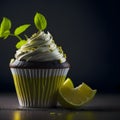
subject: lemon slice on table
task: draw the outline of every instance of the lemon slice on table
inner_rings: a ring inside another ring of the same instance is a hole
[[[78,86],[79,87],[74,88],[74,86],[71,79],[69,78],[67,78],[63,85],[60,87],[58,94],[58,99],[59,103],[63,106],[61,107],[68,108],[78,108],[83,105],[87,103],[91,100],[92,100],[95,95],[97,90],[94,90],[90,88],[87,84],[83,83]]]

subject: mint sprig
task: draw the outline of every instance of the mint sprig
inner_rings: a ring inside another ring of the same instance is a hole
[[[4,38],[5,39],[10,35],[11,23],[11,22],[8,18],[4,17],[3,18],[3,19],[0,25],[0,37]]]
[[[30,27],[30,24],[25,24],[18,27],[14,30],[14,34],[13,32],[12,34],[10,30],[12,25],[11,20],[6,17],[3,17],[3,19],[0,25],[0,38],[7,39],[9,36],[13,36],[18,38],[19,40],[19,42],[17,42],[16,47],[18,49],[24,44],[27,42],[27,41],[21,38],[20,35],[22,33],[29,28],[27,27]]]
[[[16,47],[18,49],[23,45],[27,43],[27,41],[25,40],[19,40],[21,41],[17,42]]]
[[[42,14],[37,12],[34,17],[34,23],[37,29],[40,31],[45,29],[47,25],[47,22],[45,18]]]
[[[6,17],[3,17],[3,19],[0,25],[0,38],[6,39],[10,36],[13,36],[18,38],[19,40],[16,45],[16,48],[19,49],[22,45],[26,44],[27,40],[27,36],[26,38],[27,35],[25,35],[25,39],[21,38],[21,37],[20,35],[28,29],[31,25],[29,24],[25,24],[20,26],[15,29],[13,33],[11,33],[10,29],[11,31],[11,27],[12,25],[11,20]],[[41,31],[45,29],[47,25],[47,22],[45,18],[42,14],[37,12],[34,17],[34,23],[36,27],[38,30],[39,31]]]
[[[26,24],[22,25],[16,28],[14,32],[14,35],[19,35],[25,31],[29,26],[30,28],[30,24]]]

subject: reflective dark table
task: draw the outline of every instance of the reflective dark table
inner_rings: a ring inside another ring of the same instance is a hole
[[[0,120],[120,120],[120,95],[107,95],[109,94],[99,95],[99,94],[95,96],[94,100],[92,100],[89,104],[85,104],[87,105],[81,107],[80,109],[76,110],[65,109],[59,106],[55,108],[48,108],[50,109],[44,108],[45,109],[37,108],[23,108],[19,106],[16,94],[0,94]]]

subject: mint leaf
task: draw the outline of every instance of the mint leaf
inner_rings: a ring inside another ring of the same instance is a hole
[[[8,30],[6,30],[2,35],[4,38],[5,39],[10,35],[10,31]]]
[[[16,28],[14,32],[14,35],[18,35],[22,33],[29,27],[30,27],[30,24],[26,24],[22,25]]]
[[[9,19],[5,17],[4,16],[0,26],[0,37],[5,37],[5,33],[4,35],[2,34],[6,31],[9,31],[11,28],[11,23],[10,19]]]
[[[17,50],[18,49],[23,45],[27,43],[27,41],[25,40],[20,40],[16,45]]]
[[[37,29],[40,30],[44,30],[46,28],[47,24],[47,22],[44,16],[40,13],[36,13],[34,17],[34,23]]]

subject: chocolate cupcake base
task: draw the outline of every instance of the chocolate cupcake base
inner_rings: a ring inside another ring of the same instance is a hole
[[[30,66],[31,63],[27,63],[26,67],[24,62],[23,61],[21,66],[21,61],[20,61],[18,66],[16,63],[10,65],[10,67],[13,77],[15,86],[18,99],[20,106],[25,107],[42,107],[40,108],[47,107],[52,107],[56,106],[57,100],[57,94],[58,90],[60,87],[64,82],[69,69],[69,67],[65,66],[58,67],[58,65],[56,68],[52,66],[51,67],[47,66],[50,64],[48,64],[44,69],[42,65],[41,67],[40,65],[35,68],[35,66]],[[33,62],[32,64],[34,64]]]

